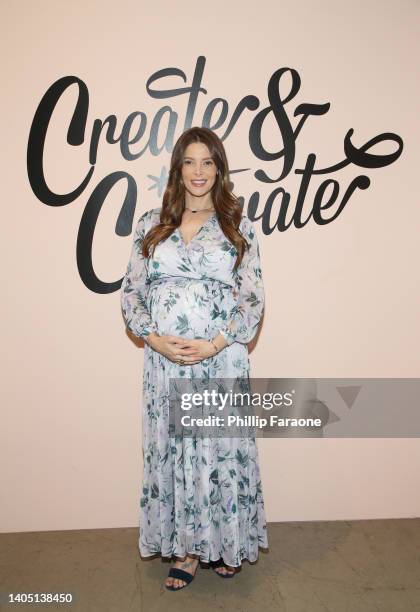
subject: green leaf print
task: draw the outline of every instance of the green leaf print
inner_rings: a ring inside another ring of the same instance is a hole
[[[211,479],[209,480],[215,484],[217,484],[219,483],[218,476],[218,470],[216,469],[212,471],[209,478]]]
[[[174,293],[173,291],[169,291],[169,294],[166,300],[164,300],[163,304],[165,308],[167,313],[169,313],[172,308],[176,306],[177,301],[180,297],[179,293]]]
[[[236,458],[238,462],[241,466],[245,468],[248,464],[248,455],[242,454],[240,450],[238,449],[237,448]]]
[[[175,384],[175,395],[184,392],[185,382],[191,382],[191,392],[201,392],[204,384],[220,393],[229,393],[231,385],[219,381],[249,377],[248,338],[258,322],[264,302],[264,295],[255,233],[249,218],[243,218],[240,229],[247,242],[253,241],[251,253],[247,251],[239,270],[232,270],[237,251],[223,233],[216,217],[208,224],[188,250],[178,229],[159,245],[159,256],[148,258],[141,257],[141,244],[148,231],[160,221],[161,208],[157,208],[142,216],[136,235],[137,239],[122,291],[124,314],[134,335],[145,336],[154,329],[161,333],[208,340],[215,337],[222,325],[231,343],[222,351],[193,365],[169,363],[164,356],[145,347],[142,412],[143,438],[143,480],[141,484],[139,550],[143,557],[155,555],[182,557],[189,552],[198,554],[203,562],[221,557],[229,565],[239,566],[244,558],[253,563],[258,557],[258,546],[267,547],[267,539],[261,482],[258,470],[255,441],[247,437],[210,443],[205,433],[196,435],[187,424],[185,435],[175,435],[174,426],[170,424],[169,380],[179,378],[179,384]]]
[[[157,272],[152,272],[149,277],[150,281],[151,282],[158,279],[162,276],[162,273],[159,271],[155,271]]]
[[[219,318],[222,320],[226,320],[227,316],[227,313],[225,309],[220,309],[217,304],[214,304],[213,308],[210,314],[212,320],[219,319]]]
[[[219,490],[212,489],[210,495],[210,502],[211,506],[217,505],[220,501],[220,493],[217,491]]]
[[[251,292],[249,296],[247,296],[246,301],[250,303],[253,306],[257,306],[260,302],[260,301],[254,292]]]
[[[238,502],[242,508],[248,508],[249,503],[248,496],[249,495],[239,494],[238,497]]]
[[[177,269],[184,272],[189,272],[191,271],[190,268],[183,263],[183,264],[178,266]]]
[[[189,328],[189,322],[188,318],[186,314],[182,314],[184,315],[179,315],[177,316],[177,320],[178,322],[176,326],[176,330],[180,332],[181,334],[187,332]]]

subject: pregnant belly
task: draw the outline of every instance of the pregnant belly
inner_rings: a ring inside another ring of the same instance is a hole
[[[149,311],[153,320],[156,324],[160,335],[169,334],[189,338],[203,338],[208,339],[214,336],[230,316],[230,311],[235,303],[233,288],[218,281],[180,278],[162,279],[153,282],[149,288],[148,297]]]

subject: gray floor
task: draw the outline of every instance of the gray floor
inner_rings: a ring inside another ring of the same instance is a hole
[[[1,609],[74,610],[86,612],[128,611],[167,612],[169,605],[172,611],[220,610],[239,611],[274,610],[292,612],[420,612],[420,519],[402,519],[343,522],[272,523],[268,525],[270,549],[268,553],[261,552],[258,562],[252,565],[245,560],[240,572],[232,579],[224,580],[209,569],[198,568],[195,580],[180,592],[170,592],[162,585],[171,565],[160,558],[142,561],[137,552],[137,528],[8,534],[0,535],[1,593],[14,592],[72,592],[75,597],[74,603],[65,605],[2,605]]]

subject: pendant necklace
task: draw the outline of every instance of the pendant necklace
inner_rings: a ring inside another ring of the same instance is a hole
[[[196,209],[194,210],[186,207],[186,209],[193,213],[200,212],[207,210],[214,210],[213,206],[212,208],[198,209]]]

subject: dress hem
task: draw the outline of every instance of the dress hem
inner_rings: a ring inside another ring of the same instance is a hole
[[[241,563],[238,565],[227,563],[221,554],[218,558],[214,559],[205,559],[201,557],[198,557],[199,562],[207,564],[222,559],[225,564],[231,567],[241,567],[242,561],[246,560],[252,564],[256,563],[259,559],[259,555],[255,559],[251,559],[247,556],[241,557]],[[180,560],[184,560],[174,553],[171,555],[162,555],[160,551],[146,555],[142,554],[139,550],[141,559],[159,556],[166,559],[172,559],[172,557],[176,557]],[[260,546],[258,548],[260,552],[266,554],[269,552],[269,548]],[[184,557],[187,556],[196,556],[197,552],[190,551],[185,553]]]

